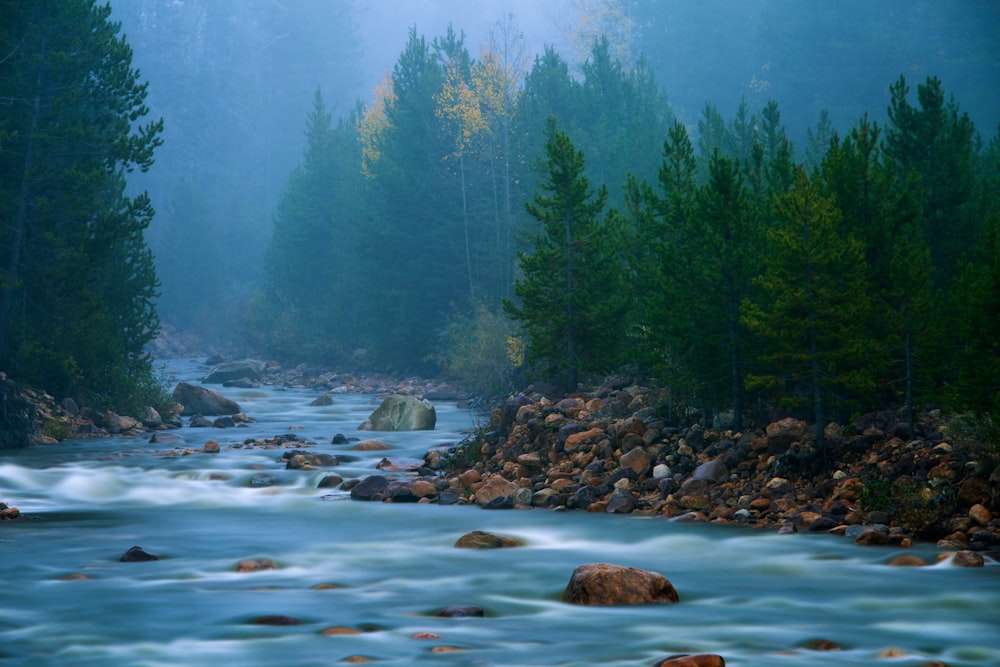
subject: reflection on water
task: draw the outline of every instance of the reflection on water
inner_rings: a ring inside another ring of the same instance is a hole
[[[244,429],[179,430],[184,442],[153,446],[146,438],[97,440],[4,453],[0,461],[0,499],[21,509],[24,518],[0,524],[0,555],[6,571],[0,583],[0,665],[331,665],[356,655],[392,665],[614,665],[637,667],[673,653],[719,653],[729,665],[920,665],[936,659],[955,667],[1000,665],[1000,566],[973,571],[946,566],[895,569],[886,565],[897,550],[857,547],[843,539],[822,535],[779,535],[736,528],[679,524],[657,519],[542,510],[490,512],[468,507],[358,503],[336,490],[315,488],[332,470],[346,479],[372,474],[385,452],[352,452],[358,460],[324,471],[285,470],[280,451],[242,446],[243,441],[292,432],[321,452],[343,452],[352,446],[329,444],[336,432],[350,436],[376,405],[374,397],[337,395],[331,407],[309,407],[314,391],[269,389],[224,391],[258,421]],[[587,562],[610,562],[659,571],[672,581],[682,601],[672,606],[591,608],[564,605],[559,599],[574,567]],[[473,418],[454,406],[438,405],[439,427],[433,432],[373,434],[392,446],[391,456],[419,457],[429,448],[457,442]],[[474,529],[522,537],[525,547],[482,551],[453,548],[456,538]],[[486,610],[485,618],[443,619],[432,614],[448,605],[477,605]],[[162,558],[152,563],[120,563],[117,558],[135,544]],[[237,573],[237,564],[244,559],[274,559],[278,569]],[[836,642],[843,650],[817,653],[803,646],[816,638]],[[288,616],[299,624],[275,626],[250,623],[264,616]],[[177,452],[200,448],[210,438],[223,445],[217,455]],[[249,480],[261,471],[273,476],[274,485],[256,489]],[[173,368],[184,380],[196,376],[198,369],[189,364]],[[917,553],[933,561],[934,549],[918,546]],[[895,648],[901,657],[878,657]]]

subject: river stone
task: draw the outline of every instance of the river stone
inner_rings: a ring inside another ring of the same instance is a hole
[[[141,546],[133,546],[122,555],[119,560],[121,562],[145,562],[159,560],[159,556],[146,552]]]
[[[783,454],[793,442],[802,438],[806,431],[806,422],[792,418],[786,418],[770,424],[766,427],[766,437],[768,453],[773,454]]]
[[[478,505],[485,506],[498,497],[506,497],[513,498],[519,487],[515,484],[498,475],[493,475],[475,491],[475,497]]]
[[[669,580],[661,574],[636,568],[604,563],[580,565],[574,571],[562,597],[564,602],[583,605],[630,605],[675,603],[679,601],[677,593]]]
[[[871,545],[878,546],[887,544],[888,540],[888,536],[884,533],[878,530],[870,528],[863,531],[855,537],[855,543],[859,545]]]
[[[464,534],[455,542],[454,547],[458,548],[481,549],[506,548],[522,546],[524,543],[516,538],[494,534],[484,531],[477,530]]]
[[[181,382],[176,387],[173,392],[172,399],[183,406],[182,415],[232,415],[240,412],[240,408],[236,402],[223,396],[216,390]]]
[[[221,384],[236,380],[247,379],[251,381],[259,380],[263,376],[266,366],[265,362],[251,359],[244,359],[224,362],[215,366],[202,381],[206,384]]]
[[[673,655],[659,660],[653,663],[652,667],[725,667],[725,661],[721,656],[714,654],[699,654],[697,655]]]
[[[303,622],[298,619],[285,615],[266,615],[268,616],[257,617],[248,621],[251,624],[256,625],[285,626],[298,625]]]
[[[367,501],[381,500],[383,492],[388,485],[388,480],[384,476],[374,475],[365,478],[352,487],[350,491],[352,500]]]
[[[380,406],[359,426],[357,430],[385,431],[433,430],[436,423],[436,412],[434,406],[429,400],[416,398],[412,396],[394,395],[385,398]]]
[[[633,448],[620,456],[620,465],[624,468],[630,468],[640,475],[646,474],[652,462],[651,455],[643,447],[639,446]]]
[[[979,525],[984,526],[990,523],[993,518],[993,513],[988,508],[981,504],[977,503],[969,509],[969,518]]]
[[[604,512],[611,514],[627,514],[633,512],[636,507],[635,499],[630,492],[620,491],[613,494],[608,501]]]
[[[951,560],[951,564],[957,567],[971,567],[975,568],[984,567],[985,563],[984,557],[979,553],[967,550],[960,550],[955,553]]]
[[[467,605],[461,606],[458,605],[454,606],[449,606],[436,611],[434,615],[438,617],[451,618],[482,617],[486,615],[482,608],[474,605]]]
[[[329,406],[333,404],[333,401],[329,394],[325,392],[319,396],[309,403],[310,406]]]
[[[718,459],[714,459],[698,466],[692,475],[692,479],[697,480],[702,480],[711,483],[721,483],[729,480],[729,471],[724,461]]]
[[[414,493],[408,481],[404,480],[393,480],[388,483],[382,494],[384,500],[396,503],[413,503],[419,500],[418,496]]]

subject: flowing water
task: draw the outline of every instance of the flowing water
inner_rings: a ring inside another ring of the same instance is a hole
[[[178,429],[185,442],[150,445],[148,436],[72,442],[0,453],[0,500],[21,510],[23,517],[0,524],[0,665],[187,666],[321,666],[363,655],[379,665],[642,666],[674,653],[718,653],[732,666],[879,665],[914,667],[936,659],[954,667],[1000,666],[1000,566],[968,570],[943,564],[918,569],[887,566],[902,550],[855,546],[847,539],[824,535],[780,535],[748,529],[673,523],[663,519],[541,510],[484,511],[474,507],[354,502],[340,489],[317,489],[318,481],[333,471],[347,479],[372,474],[382,456],[421,457],[429,448],[456,443],[474,416],[448,404],[438,404],[438,428],[431,432],[373,434],[393,446],[392,452],[349,452],[359,459],[325,471],[285,470],[280,450],[234,447],[247,438],[267,438],[289,432],[316,443],[315,452],[342,453],[351,446],[329,444],[336,432],[350,436],[376,405],[372,396],[336,395],[332,407],[309,407],[316,393],[306,389],[222,389],[257,421],[244,429]],[[657,571],[670,578],[682,601],[675,605],[600,608],[568,605],[559,600],[575,566],[604,561]],[[527,546],[492,550],[455,549],[454,540],[473,529],[520,537]],[[477,605],[487,612],[483,618],[438,618],[433,613],[450,605]],[[162,558],[151,562],[119,562],[120,555],[135,544]],[[191,380],[205,371],[189,361],[171,364],[174,379]],[[278,569],[237,573],[240,560],[276,560]],[[210,438],[221,442],[221,453],[177,455],[183,448],[198,449]],[[298,625],[257,625],[251,620],[278,615],[299,619]],[[804,647],[815,638],[835,641],[843,650],[818,652]],[[263,471],[274,477],[272,487],[253,487],[251,479]],[[933,562],[933,547],[908,550]],[[348,628],[358,634],[327,634],[329,628]],[[879,657],[896,648],[900,657]]]

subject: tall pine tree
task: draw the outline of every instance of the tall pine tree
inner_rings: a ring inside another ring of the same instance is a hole
[[[620,215],[613,210],[600,219],[608,194],[603,186],[594,194],[584,174],[585,158],[551,119],[549,125],[550,137],[546,149],[548,160],[545,179],[533,201],[526,204],[526,209],[541,225],[530,252],[518,252],[523,277],[515,285],[516,301],[504,300],[504,310],[522,325],[527,337],[527,354],[530,367],[544,378],[558,381],[568,391],[576,390],[582,372],[611,370],[618,361],[617,352],[622,346],[623,316],[627,303],[623,294],[620,238],[623,224]]]
[[[163,121],[143,123],[147,88],[132,65],[132,51],[110,16],[110,5],[99,6],[92,0],[24,3],[6,0],[0,4],[3,25],[0,29],[0,97],[8,102],[0,132],[0,244],[6,251],[0,277],[0,367],[62,395],[71,395],[121,410],[138,410],[143,399],[158,392],[144,348],[160,327],[154,307],[158,284],[151,255],[143,234],[154,214],[147,194],[127,195],[126,176],[135,169],[146,170],[152,163]]]

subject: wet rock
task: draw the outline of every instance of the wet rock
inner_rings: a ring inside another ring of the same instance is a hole
[[[272,559],[246,559],[237,563],[236,570],[239,573],[250,573],[276,569],[280,566]]]
[[[496,496],[480,507],[485,510],[498,510],[513,509],[515,505],[514,497],[512,496],[502,495],[504,496]]]
[[[505,497],[512,498],[517,492],[518,486],[498,475],[494,475],[488,479],[480,486],[475,491],[476,502],[481,506],[485,506],[498,497]]]
[[[971,507],[977,504],[987,504],[992,494],[992,489],[988,480],[978,477],[974,477],[964,481],[960,487],[957,496],[957,500],[963,507]]]
[[[385,490],[381,493],[384,500],[396,503],[413,503],[419,500],[418,496],[414,493],[409,482],[404,480],[392,480],[387,484]]]
[[[821,639],[816,639],[810,640],[802,644],[802,647],[809,650],[820,651],[835,651],[842,650],[840,645],[830,640],[819,638]]]
[[[889,561],[889,566],[900,567],[919,567],[926,566],[927,562],[916,556],[908,554],[898,556]]]
[[[714,654],[699,654],[697,655],[674,655],[663,658],[653,663],[652,667],[725,667],[725,661],[721,656]]]
[[[202,382],[206,384],[223,384],[227,382],[245,379],[249,381],[256,381],[262,379],[266,366],[265,362],[251,359],[244,359],[219,363],[211,369]]]
[[[236,402],[223,396],[216,390],[180,382],[175,388],[172,395],[173,399],[183,407],[182,415],[232,415],[240,412],[240,408]]]
[[[296,451],[285,454],[286,464],[286,469],[293,470],[312,470],[316,468],[327,467],[332,467],[340,465],[340,461],[336,456],[323,453],[312,453]]]
[[[608,500],[605,512],[612,514],[627,514],[633,512],[636,508],[636,502],[634,497],[631,493],[619,491],[613,494]]]
[[[119,559],[120,562],[145,562],[159,560],[160,556],[146,552],[141,546],[133,546],[124,553]]]
[[[333,401],[330,395],[325,392],[319,396],[309,403],[309,406],[317,407],[328,406],[332,405]]]
[[[855,537],[855,543],[859,545],[877,546],[886,545],[888,542],[888,536],[884,533],[878,530],[869,528],[863,531]]]
[[[269,487],[274,484],[274,480],[272,476],[266,473],[256,473],[250,480],[250,487],[257,488]]]
[[[513,537],[499,535],[483,531],[472,531],[461,536],[453,545],[457,548],[482,549],[505,548],[523,546],[523,541]]]
[[[365,478],[352,487],[350,490],[351,499],[361,501],[378,501],[382,500],[382,495],[389,483],[387,478],[378,475],[374,475]]]
[[[380,470],[392,472],[405,472],[417,470],[423,466],[423,460],[419,459],[404,457],[393,457],[389,458],[384,458],[376,464],[376,468]]]
[[[317,485],[317,488],[331,488],[335,487],[339,485],[343,482],[343,478],[338,475],[327,475],[322,478]]]
[[[331,444],[338,445],[344,444],[348,444],[349,442],[348,438],[343,434],[339,433],[334,435],[331,441]]]
[[[975,568],[984,567],[985,563],[984,557],[980,554],[976,552],[968,550],[959,550],[951,559],[951,564],[957,567],[966,567]]]
[[[366,439],[355,445],[354,449],[358,451],[384,451],[390,449],[389,445],[380,440],[372,439]]]
[[[285,615],[268,615],[251,619],[248,623],[253,625],[286,626],[298,625],[302,623],[302,621],[296,618]]]
[[[457,618],[484,617],[485,615],[483,608],[473,605],[457,605],[442,608],[435,612],[433,616],[445,618]]]
[[[629,605],[677,603],[679,598],[670,581],[661,574],[636,568],[604,563],[580,565],[574,571],[563,595],[563,602],[584,605]]]
[[[211,454],[216,454],[220,452],[220,446],[218,442],[214,440],[210,440],[203,445],[202,450],[204,453]]]
[[[433,430],[436,424],[436,412],[434,406],[429,400],[421,399],[411,396],[393,395],[385,398],[380,406],[369,417],[366,421],[359,425],[358,430],[384,431]]]

